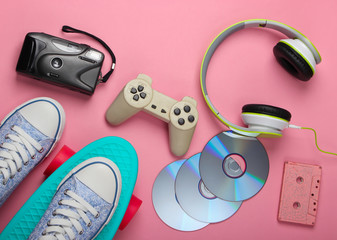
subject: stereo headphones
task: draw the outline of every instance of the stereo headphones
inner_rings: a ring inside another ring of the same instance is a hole
[[[315,66],[321,62],[321,58],[319,53],[313,44],[303,34],[291,27],[282,23],[275,21],[263,19],[253,19],[237,23],[227,28],[223,31],[212,41],[205,54],[202,62],[200,76],[201,86],[203,95],[209,107],[218,119],[226,125],[233,131],[245,136],[256,137],[281,137],[284,129],[289,127],[291,128],[306,129],[315,130],[289,124],[291,117],[290,112],[282,108],[261,104],[247,104],[242,107],[242,115],[243,122],[249,127],[242,127],[232,123],[220,114],[211,102],[206,89],[206,76],[209,63],[217,47],[230,35],[242,29],[248,28],[259,27],[274,29],[286,35],[290,39],[281,39],[273,49],[274,54],[277,60],[290,74],[303,81],[307,81],[312,77],[315,72]]]

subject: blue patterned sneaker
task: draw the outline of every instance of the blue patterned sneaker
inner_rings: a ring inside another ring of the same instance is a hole
[[[116,164],[107,158],[99,157],[94,157],[83,162],[70,171],[65,178],[61,181],[51,202],[48,208],[35,228],[28,239],[37,239],[41,240],[54,239],[70,240],[75,239],[94,239],[109,221],[116,209],[119,199],[122,185],[120,172]]]
[[[55,100],[48,98],[35,98],[19,106],[6,116],[0,125],[0,207],[18,185],[36,165],[42,161],[51,151],[61,136],[65,122],[65,114],[61,105]]]

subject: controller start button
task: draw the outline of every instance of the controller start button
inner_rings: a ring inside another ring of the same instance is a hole
[[[59,58],[53,58],[51,62],[52,67],[57,69],[62,67],[62,60]]]

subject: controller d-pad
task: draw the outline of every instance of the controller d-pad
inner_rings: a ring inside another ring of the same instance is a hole
[[[191,123],[193,123],[195,119],[196,118],[192,115],[189,115],[188,117],[188,121]]]
[[[140,85],[138,87],[138,91],[141,92],[144,90],[144,87]]]
[[[134,101],[138,101],[142,99],[145,99],[147,97],[147,93],[144,91],[145,87],[139,84],[140,85],[136,85],[130,86],[132,88],[128,91],[130,91],[132,98]]]
[[[179,118],[178,121],[179,125],[184,125],[185,121],[183,118]]]
[[[191,107],[187,105],[185,107],[184,105],[184,110],[187,114],[188,113],[191,111]]]
[[[139,96],[140,95],[136,94],[133,96],[133,100],[138,101],[139,100]]]
[[[140,95],[140,96],[143,100],[144,98],[145,100],[146,94],[145,92],[141,92]]]
[[[176,116],[180,115],[181,111],[179,108],[175,108],[174,111],[174,113]]]

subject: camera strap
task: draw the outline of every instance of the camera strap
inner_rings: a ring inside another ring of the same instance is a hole
[[[69,26],[64,25],[62,28],[62,31],[68,33],[80,33],[88,36],[94,39],[100,43],[109,53],[111,55],[112,61],[112,65],[110,71],[105,74],[101,80],[101,82],[106,82],[114,70],[116,62],[116,59],[114,54],[110,48],[104,41],[97,37],[87,32],[73,28]]]

